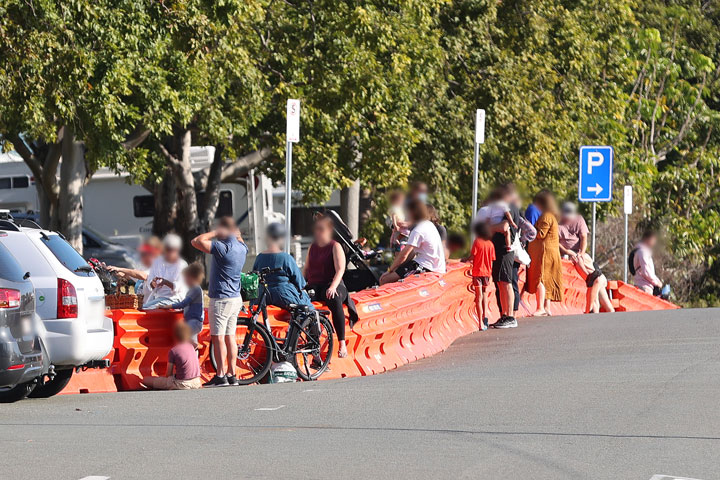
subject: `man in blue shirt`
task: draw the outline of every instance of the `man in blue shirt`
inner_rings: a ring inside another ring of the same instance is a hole
[[[217,374],[203,386],[210,387],[234,385],[238,384],[235,374],[235,367],[237,359],[237,350],[236,333],[237,319],[243,305],[241,294],[241,274],[246,258],[248,250],[233,219],[229,217],[222,217],[215,230],[201,235],[192,240],[192,245],[199,250],[212,255],[208,292],[209,299],[208,318],[213,346],[218,355]]]

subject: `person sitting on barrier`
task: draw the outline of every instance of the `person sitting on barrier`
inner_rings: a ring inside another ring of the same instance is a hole
[[[196,262],[191,264],[183,270],[183,277],[188,290],[184,299],[171,305],[166,305],[159,307],[166,309],[183,309],[184,320],[190,328],[192,333],[192,343],[196,349],[198,345],[198,335],[202,329],[204,320],[204,312],[203,291],[201,285],[204,278],[204,268],[202,264]]]
[[[345,253],[341,245],[333,239],[334,233],[334,225],[331,218],[323,214],[319,214],[315,216],[313,227],[313,242],[308,251],[304,268],[304,273],[308,283],[308,287],[315,292],[312,300],[324,303],[330,310],[334,327],[339,342],[338,357],[343,358],[347,356],[347,351],[345,335],[345,315],[343,305],[347,305],[350,323],[351,327],[359,319],[355,305],[343,280],[346,266],[346,258]]]
[[[472,267],[471,272],[475,294],[475,301],[480,330],[484,331],[488,329],[488,299],[487,290],[491,280],[492,272],[492,265],[495,258],[495,248],[493,244],[490,240],[491,236],[490,230],[485,223],[477,222],[473,227],[476,238],[473,244],[471,254]]]
[[[442,240],[437,228],[430,220],[430,216],[426,204],[417,199],[408,203],[408,212],[414,227],[410,233],[407,243],[402,251],[398,253],[388,271],[381,276],[380,281],[381,285],[397,281],[411,275],[426,272],[446,273],[445,251]]]
[[[175,324],[173,328],[173,336],[176,342],[175,346],[170,349],[168,356],[167,372],[165,377],[147,377],[141,380],[141,384],[151,389],[166,390],[180,390],[197,389],[202,388],[202,384],[200,376],[200,367],[197,353],[194,347],[190,341],[192,333],[189,325],[183,322]]]
[[[429,220],[434,224],[440,236],[445,252],[445,261],[449,258],[450,253],[448,249],[447,244],[448,235],[446,227],[442,225],[436,208],[431,204],[426,204],[429,216],[430,216]]]
[[[268,289],[267,294],[267,303],[287,310],[291,304],[312,306],[311,300],[304,289],[307,284],[303,275],[295,260],[290,254],[283,252],[281,246],[286,234],[285,227],[279,223],[270,223],[266,230],[266,249],[256,257],[253,267],[253,271],[259,271],[265,268],[274,269],[282,269],[284,274],[276,273],[267,274]],[[261,295],[264,287],[261,283],[259,295]]]
[[[630,253],[628,257],[628,266],[636,287],[651,295],[660,296],[662,292],[663,283],[658,277],[655,272],[653,257],[653,252],[657,242],[657,235],[655,231],[646,229],[643,233],[640,241]]]
[[[187,266],[187,262],[181,258],[182,240],[178,235],[168,233],[163,240],[163,254],[155,259],[148,273],[148,277],[146,281],[150,281],[151,292],[149,296],[145,297],[143,306],[144,310],[156,309],[179,301],[185,297],[187,288],[182,277],[182,272]]]
[[[138,250],[142,267],[135,269],[113,266],[107,266],[109,271],[115,273],[118,277],[128,279],[135,282],[134,289],[136,295],[142,295],[147,299],[151,292],[150,284],[147,280],[149,271],[155,259],[160,255],[162,248],[162,243],[159,238],[152,236],[139,247]]]
[[[573,257],[573,264],[580,275],[586,282],[587,290],[586,313],[615,312],[614,308],[607,292],[608,280],[598,266],[586,252]]]
[[[208,311],[208,318],[214,351],[218,353],[217,374],[203,385],[209,387],[221,387],[239,385],[235,375],[238,349],[236,335],[238,316],[243,306],[241,291],[241,275],[248,251],[233,217],[225,216],[220,219],[215,230],[199,235],[192,240],[192,244],[197,250],[213,255],[208,285],[209,306]]]
[[[585,253],[587,248],[587,238],[589,230],[583,217],[577,211],[577,206],[572,202],[565,202],[562,206],[558,232],[559,230],[559,246],[561,254],[566,258],[573,258]]]
[[[537,236],[528,246],[528,252],[531,258],[531,262],[528,268],[527,279],[525,287],[528,293],[536,294],[537,302],[535,316],[548,316],[552,314],[549,309],[550,301],[561,302],[563,297],[563,283],[562,264],[560,256],[558,226],[557,218],[558,214],[555,198],[549,191],[540,195],[538,201],[542,214],[536,223]]]

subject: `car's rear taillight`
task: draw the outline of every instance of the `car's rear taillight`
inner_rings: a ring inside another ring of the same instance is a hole
[[[58,277],[57,302],[57,318],[77,318],[78,314],[78,304],[76,291],[74,286],[68,281]]]
[[[19,290],[0,288],[0,308],[16,308],[20,306],[20,301],[21,297]]]

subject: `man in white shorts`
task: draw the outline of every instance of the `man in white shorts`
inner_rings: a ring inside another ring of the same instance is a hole
[[[212,255],[208,293],[210,300],[208,312],[209,326],[214,349],[218,354],[217,373],[211,380],[204,384],[205,387],[214,387],[238,385],[235,370],[237,355],[236,329],[238,316],[243,306],[241,294],[241,274],[246,258],[248,250],[233,219],[229,217],[222,217],[215,230],[198,236],[192,241],[192,245],[199,250]]]

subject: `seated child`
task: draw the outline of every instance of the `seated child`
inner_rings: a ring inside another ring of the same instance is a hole
[[[191,334],[190,328],[186,323],[182,322],[176,324],[173,329],[173,334],[177,344],[171,349],[168,355],[168,363],[166,377],[147,377],[142,380],[141,384],[149,388],[163,390],[174,390],[197,389],[202,388],[202,382],[200,376],[200,368],[197,353],[190,342]]]
[[[204,318],[203,292],[201,286],[204,276],[204,267],[199,263],[193,263],[185,268],[182,272],[188,291],[184,299],[170,305],[166,305],[159,307],[165,309],[183,309],[184,319],[190,328],[192,333],[192,343],[196,348],[198,344],[197,335],[202,329]]]
[[[508,252],[513,250],[513,241],[511,227],[517,231],[518,227],[513,220],[508,203],[502,199],[502,192],[496,191],[490,195],[488,202],[478,211],[475,221],[487,224],[491,233],[504,233],[506,244],[506,248]]]
[[[475,293],[476,308],[480,331],[488,330],[488,303],[487,288],[491,281],[492,269],[492,265],[495,258],[495,249],[493,243],[489,240],[491,236],[490,230],[486,223],[476,223],[474,226],[474,232],[477,238],[474,241],[471,252],[472,269],[471,271]]]
[[[393,251],[398,251],[402,248],[402,244],[406,241],[410,233],[409,222],[406,221],[404,208],[405,200],[405,195],[400,191],[394,191],[389,195],[390,205],[387,213],[389,225],[392,229],[390,244]]]

